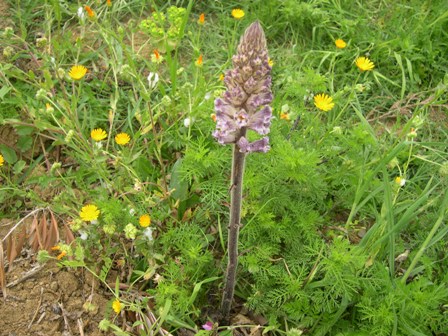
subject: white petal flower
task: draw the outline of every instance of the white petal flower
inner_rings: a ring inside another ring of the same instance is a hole
[[[154,240],[153,239],[152,235],[153,231],[154,230],[150,227],[149,227],[145,229],[143,233],[147,238],[150,241]]]
[[[79,7],[77,11],[78,18],[79,17],[82,21],[85,17],[85,15],[83,7]]]
[[[185,127],[188,128],[191,124],[191,119],[189,118],[185,118],[183,122]]]
[[[79,231],[80,235],[80,238],[83,240],[87,240],[88,236],[88,235],[87,233],[83,231]]]
[[[147,78],[148,79],[149,87],[152,89],[154,89],[156,86],[159,80],[159,75],[156,73],[150,72]]]

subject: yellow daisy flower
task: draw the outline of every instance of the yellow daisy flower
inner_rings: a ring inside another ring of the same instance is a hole
[[[223,73],[222,72],[219,76],[219,80],[222,81],[223,81],[225,77]]]
[[[342,49],[346,47],[347,45],[347,44],[344,40],[340,39],[336,39],[338,40],[335,40],[335,44],[337,48]]]
[[[362,71],[370,71],[374,68],[374,64],[369,58],[365,57],[358,57],[355,62],[357,67]]]
[[[72,67],[68,74],[69,74],[70,77],[75,80],[79,80],[83,78],[86,74],[87,72],[87,68],[81,65],[76,65]]]
[[[116,314],[119,314],[122,308],[122,306],[121,302],[117,299],[115,299],[112,304],[112,308]]]
[[[0,166],[3,166],[4,162],[4,158],[1,154],[0,156]]]
[[[216,114],[212,113],[214,114],[211,114],[210,116],[214,123],[215,122],[216,122],[217,119]]]
[[[149,214],[145,214],[145,215],[140,216],[139,221],[140,226],[144,227],[148,227],[151,223],[151,219]]]
[[[107,133],[102,129],[100,128],[96,128],[98,129],[93,129],[91,132],[91,137],[93,140],[98,142],[105,139],[107,137]]]
[[[240,19],[244,17],[245,13],[242,9],[233,9],[231,13],[232,16],[236,19]]]
[[[80,213],[79,212],[80,218],[84,221],[90,221],[97,220],[99,216],[100,212],[96,205],[90,204],[89,204],[82,207]]]
[[[321,110],[326,112],[331,110],[334,106],[335,105],[332,98],[329,96],[325,94],[319,94],[315,96],[314,97],[314,103],[317,108]]]
[[[272,68],[274,64],[274,61],[270,58],[268,58],[268,65]]]
[[[120,145],[125,145],[130,142],[130,136],[126,133],[120,133],[116,135],[115,138],[116,143]]]

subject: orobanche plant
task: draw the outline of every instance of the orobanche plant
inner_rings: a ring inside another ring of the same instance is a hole
[[[241,39],[236,54],[232,59],[234,68],[226,73],[224,80],[227,89],[220,98],[215,99],[215,105],[217,124],[213,135],[220,144],[234,144],[231,180],[231,196],[230,219],[228,237],[228,264],[225,279],[225,287],[223,295],[221,310],[224,320],[228,320],[234,291],[238,261],[238,240],[241,215],[242,187],[245,157],[248,152],[266,152],[270,149],[269,144],[269,138],[266,136],[250,143],[247,137],[247,131],[252,130],[261,135],[269,134],[272,115],[272,109],[268,104],[272,102],[273,96],[271,90],[271,68],[268,62],[268,53],[265,35],[260,23],[256,21],[248,27]]]

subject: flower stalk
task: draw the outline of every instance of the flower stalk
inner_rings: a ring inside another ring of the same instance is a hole
[[[228,263],[225,278],[225,285],[221,308],[223,323],[228,323],[233,299],[238,263],[238,246],[239,230],[241,226],[241,215],[242,195],[245,155],[251,152],[266,152],[270,149],[268,136],[250,143],[246,136],[248,131],[253,131],[261,135],[267,135],[270,130],[270,124],[272,116],[272,111],[269,105],[273,98],[271,90],[271,70],[264,32],[259,22],[255,22],[247,28],[238,45],[237,54],[232,57],[233,69],[228,71],[225,76],[224,81],[227,89],[220,98],[215,99],[216,121],[216,129],[212,134],[221,145],[233,144],[233,158],[232,163],[230,220],[228,230]]]
[[[242,195],[242,191],[244,170],[245,158],[246,154],[240,152],[238,146],[235,145],[233,149],[232,171],[231,178],[231,198],[230,217],[228,230],[228,241],[227,245],[228,251],[228,263],[225,278],[225,285],[221,307],[221,312],[224,320],[228,320],[229,315],[234,294],[234,290],[236,281],[236,275],[238,263],[238,246],[241,215]]]

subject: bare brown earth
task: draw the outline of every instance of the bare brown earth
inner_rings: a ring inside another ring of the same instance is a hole
[[[36,262],[34,253],[27,249],[23,249],[21,255],[10,265],[6,269],[6,282],[7,286],[6,293],[0,292],[0,336],[55,336],[76,335],[97,336],[106,334],[99,331],[98,324],[104,317],[104,312],[111,294],[101,288],[96,280],[88,273],[81,269],[74,270],[60,267],[53,260],[41,266]],[[0,223],[0,241],[8,233],[14,222],[3,219]]]
[[[24,258],[14,262],[14,269],[7,274],[7,283],[11,285],[18,281],[17,285],[8,288],[6,299],[0,300],[0,336],[21,336],[36,335],[40,336],[79,335],[105,335],[98,330],[98,323],[103,318],[107,300],[102,290],[96,287],[92,279],[81,271],[62,269],[54,263],[50,263],[41,267],[33,263],[32,258]],[[31,272],[38,270],[33,277],[20,282],[24,278]],[[87,311],[82,307],[86,302],[90,302],[91,311]]]

